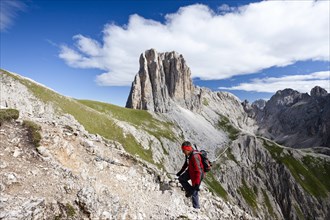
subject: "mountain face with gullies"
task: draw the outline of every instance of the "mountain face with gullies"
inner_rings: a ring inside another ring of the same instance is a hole
[[[2,70],[0,76],[1,89],[0,106],[1,180],[0,184],[1,196],[0,218],[5,219],[283,219],[330,219],[330,151],[325,141],[329,139],[328,124],[328,92],[316,86],[308,97],[291,90],[278,91],[268,102],[260,101],[251,105],[226,92],[216,92],[193,85],[189,68],[181,55],[175,52],[159,53],[151,48],[140,55],[140,70],[134,80],[125,108],[90,100],[78,100],[66,97],[19,75]],[[181,143],[186,140],[196,143],[199,149],[206,149],[213,164],[212,170],[207,174],[201,186],[200,197],[201,209],[198,213],[191,209],[191,201],[185,197],[174,175],[182,166],[184,157],[180,149]],[[302,139],[306,139],[304,147],[295,146]],[[313,144],[308,145],[309,138],[314,138]],[[316,135],[305,136],[310,132]],[[299,123],[298,115],[303,117]]]
[[[297,91],[290,89],[286,89],[279,91],[268,101],[263,108],[254,108],[254,117],[258,124],[260,134],[277,142],[286,146],[296,148],[321,147],[325,147],[330,148],[330,94],[324,89],[318,86],[316,86],[311,90],[310,95],[306,93],[300,93]]]

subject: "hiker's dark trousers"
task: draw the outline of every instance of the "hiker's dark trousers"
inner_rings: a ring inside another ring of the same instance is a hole
[[[192,203],[194,208],[200,208],[199,201],[198,191],[193,189],[193,188],[188,182],[190,179],[189,173],[187,169],[180,177],[179,175],[179,181],[187,193],[191,193],[192,195]]]

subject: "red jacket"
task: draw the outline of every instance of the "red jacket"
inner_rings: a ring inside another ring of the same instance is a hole
[[[200,185],[202,180],[204,176],[204,172],[203,167],[202,160],[201,156],[199,152],[194,150],[188,157],[186,155],[186,159],[184,164],[182,168],[179,173],[182,173],[188,166],[188,170],[190,178],[192,182],[192,186],[199,185]]]

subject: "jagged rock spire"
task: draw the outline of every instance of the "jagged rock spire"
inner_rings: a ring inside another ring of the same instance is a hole
[[[192,109],[193,105],[193,101],[194,87],[192,82],[190,69],[189,69],[183,56],[175,52],[157,53],[156,49],[150,49],[140,55],[140,69],[133,82],[129,96],[126,105],[127,108],[150,110],[157,112],[166,112],[170,110],[172,106],[172,103],[176,103],[188,109]]]

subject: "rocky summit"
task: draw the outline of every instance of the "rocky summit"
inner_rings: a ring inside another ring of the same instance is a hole
[[[308,95],[289,89],[279,91],[268,101],[259,101],[255,103],[242,102],[231,93],[213,91],[193,85],[190,71],[182,56],[175,52],[160,53],[151,48],[140,55],[140,70],[134,79],[126,108],[91,100],[78,100],[63,96],[31,80],[1,69],[0,124],[0,186],[1,194],[0,219],[157,219],[192,219],[330,219],[330,195],[329,104],[329,93],[317,86]],[[185,160],[180,148],[184,140],[189,140],[200,149],[206,150],[213,167],[206,175],[201,186],[200,195],[201,210],[194,210],[191,206],[191,200],[186,198],[175,175]]]
[[[304,94],[291,89],[286,89],[279,91],[266,102],[265,106],[261,108],[256,105],[254,107],[251,116],[256,119],[259,127],[258,133],[275,141],[286,146],[297,148],[320,147],[325,147],[330,148],[330,94],[323,88],[316,86],[311,90],[310,95],[306,93]]]
[[[134,81],[132,84],[131,91],[125,107],[137,109],[150,110],[157,112],[166,112],[172,108],[172,101],[179,104],[183,107],[189,109],[193,109],[195,100],[193,99],[194,87],[192,83],[190,68],[187,66],[183,56],[175,52],[159,53],[154,49],[150,49],[141,54],[140,59],[140,68],[138,73],[135,77]]]

